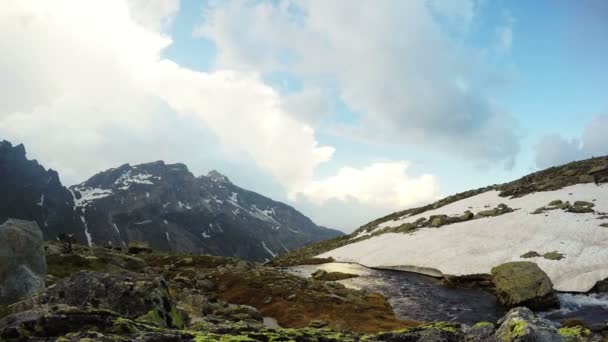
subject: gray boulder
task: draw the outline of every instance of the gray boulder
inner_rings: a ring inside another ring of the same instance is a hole
[[[47,270],[42,232],[36,222],[10,219],[0,225],[0,305],[12,304],[44,288]]]
[[[530,309],[523,307],[519,307],[511,310],[498,322],[500,325],[495,334],[495,340],[507,342],[557,342],[566,341],[560,333],[549,321],[535,316]]]
[[[544,309],[558,306],[559,302],[553,291],[553,285],[550,279],[544,271],[534,263],[530,262],[509,262],[495,267],[491,270],[492,276],[492,280],[496,288],[498,298],[502,304],[508,307],[525,306],[535,309]]]

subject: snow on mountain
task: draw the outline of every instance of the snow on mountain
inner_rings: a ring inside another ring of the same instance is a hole
[[[207,176],[194,177],[183,164],[166,165],[163,161],[133,166],[127,164],[99,173],[88,180],[71,188],[74,194],[75,210],[82,216],[87,240],[94,244],[110,244],[121,247],[130,241],[147,241],[156,249],[184,252],[217,254],[261,261],[268,260],[281,251],[297,248],[306,244],[341,235],[336,231],[317,226],[309,219],[291,207],[233,185],[228,178],[214,170]]]

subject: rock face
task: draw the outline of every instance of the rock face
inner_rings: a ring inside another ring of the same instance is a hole
[[[83,224],[75,214],[73,208],[74,204],[72,196],[68,189],[62,186],[56,171],[47,170],[36,161],[27,159],[24,145],[14,146],[6,141],[0,141],[0,224],[10,218],[36,221],[42,230],[45,240],[54,239],[59,233],[74,234],[78,240],[84,241]]]
[[[35,222],[10,219],[0,226],[0,304],[8,304],[13,303],[35,292],[44,288],[47,268],[43,243],[42,234],[38,226]]]
[[[551,281],[547,274],[534,263],[530,262],[510,262],[492,268],[492,280],[496,287],[498,297],[502,304],[508,307],[523,305],[536,309],[548,308],[558,305],[558,301],[553,292],[553,286]]]
[[[308,218],[289,206],[236,186],[226,177],[213,170],[206,176],[195,177],[184,164],[168,164],[158,162],[132,166],[127,164],[99,173],[81,184],[71,187],[75,197],[77,212],[85,224],[89,244],[105,245],[109,243],[116,247],[124,247],[131,242],[140,241],[149,243],[153,249],[231,256],[258,261],[270,260],[277,255],[313,242],[342,235],[340,232],[317,226]]]

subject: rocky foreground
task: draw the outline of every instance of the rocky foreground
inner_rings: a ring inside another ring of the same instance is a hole
[[[31,242],[41,238],[27,232],[32,225],[24,221],[10,221],[0,226],[0,340],[5,341],[344,341],[603,341],[603,329],[592,331],[578,322],[565,322],[560,326],[537,317],[525,307],[514,308],[498,322],[483,322],[470,326],[455,323],[403,321],[396,319],[386,299],[380,295],[349,289],[338,283],[325,280],[345,276],[319,273],[308,279],[290,275],[280,268],[229,258],[201,255],[185,255],[155,252],[145,245],[132,244],[128,250],[120,250],[72,245],[68,242],[53,242],[38,246],[44,253],[18,248],[16,242]],[[45,258],[47,267],[39,267],[35,262]],[[40,278],[46,278],[46,287],[40,284]]]

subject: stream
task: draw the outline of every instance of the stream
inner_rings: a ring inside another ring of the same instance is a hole
[[[356,264],[336,263],[296,266],[286,269],[290,273],[298,276],[309,277],[316,270],[320,269],[330,272],[340,272],[356,274],[360,277],[338,281],[350,288],[380,293],[387,297],[397,317],[401,319],[408,319],[426,321],[450,321],[471,324],[482,321],[495,322],[505,314],[507,310],[499,303],[492,292],[478,288],[445,286],[440,279],[416,273],[386,270],[370,269]],[[608,293],[594,294],[580,294],[558,293],[561,309],[537,313],[542,316],[553,321],[572,318],[581,320],[590,325],[608,323]]]

